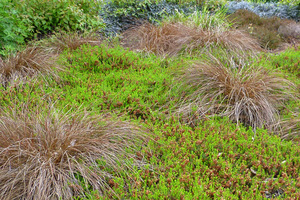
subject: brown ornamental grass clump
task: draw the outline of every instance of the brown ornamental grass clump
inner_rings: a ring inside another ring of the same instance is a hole
[[[146,23],[136,28],[130,29],[124,32],[122,42],[124,46],[132,49],[149,51],[159,55],[168,55],[173,56],[183,52],[190,54],[197,50],[210,48],[218,45],[230,50],[241,53],[245,51],[255,51],[260,50],[258,43],[247,34],[237,30],[231,30],[203,29],[203,28],[178,22],[165,22],[160,25],[155,25],[148,23]]]
[[[282,46],[284,42],[291,42],[295,40],[299,37],[299,24],[292,20],[283,19],[277,18],[279,17],[265,18],[261,17],[250,11],[241,9],[228,16],[228,19],[237,29],[246,31],[250,33],[254,38],[257,38],[262,48],[273,50],[278,48]]]
[[[37,46],[31,46],[33,47],[28,47],[22,51],[19,52],[15,55],[11,55],[3,61],[0,57],[0,84],[6,85],[10,82],[18,79],[19,80],[26,79],[27,77],[31,77],[37,74],[54,74],[52,68],[54,65],[56,56],[52,52],[41,48]]]
[[[32,111],[25,107],[20,111],[13,109],[1,111],[0,122],[0,196],[5,199],[71,199],[75,196],[81,195],[83,196],[94,190],[101,192],[108,188],[107,182],[112,178],[112,174],[118,174],[122,168],[131,169],[128,159],[133,159],[132,164],[139,164],[134,159],[133,150],[140,148],[145,135],[138,127],[127,122],[112,121],[104,116],[94,116],[87,114],[81,114],[61,113],[52,108],[48,111],[44,110]]]
[[[287,99],[293,97],[293,92],[294,84],[275,73],[258,66],[251,66],[241,62],[237,63],[233,61],[226,63],[210,55],[210,60],[206,62],[201,62],[193,65],[184,70],[181,79],[183,82],[183,87],[186,91],[192,89],[193,92],[185,97],[184,102],[179,110],[183,117],[190,116],[194,107],[197,115],[203,116],[207,114],[214,116],[227,116],[233,121],[255,128],[262,127],[275,129],[279,118],[279,107],[282,106]]]
[[[53,51],[57,53],[60,53],[67,49],[72,50],[74,50],[85,44],[89,44],[93,46],[100,45],[102,42],[102,38],[98,35],[95,33],[88,33],[68,32],[59,32],[54,35],[48,39],[41,42],[41,45],[47,48],[47,47]]]

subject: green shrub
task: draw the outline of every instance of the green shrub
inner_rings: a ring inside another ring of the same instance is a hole
[[[9,53],[14,52],[15,52],[18,47],[18,45],[20,45],[24,44],[24,39],[27,35],[27,31],[25,26],[24,25],[19,19],[19,12],[15,9],[13,8],[13,4],[11,4],[9,0],[4,0],[0,1],[0,56],[6,57]]]
[[[298,0],[280,0],[280,3],[285,4],[296,5],[294,6],[298,5],[299,6],[300,5],[300,1]]]
[[[35,37],[41,36],[52,33],[59,30],[64,31],[74,31],[76,30],[83,31],[87,29],[99,29],[105,27],[97,14],[96,9],[99,8],[99,5],[95,3],[91,3],[94,1],[78,0],[74,1],[62,0],[55,0],[51,1],[45,0],[39,0],[33,1],[29,0],[25,0],[20,3],[16,1],[14,2],[18,9],[22,13],[21,17],[22,21],[26,24],[26,27],[31,34],[26,39],[32,39],[30,38]]]

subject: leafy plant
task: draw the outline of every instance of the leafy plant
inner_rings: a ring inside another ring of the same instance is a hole
[[[118,1],[113,1],[105,5],[101,11],[101,14],[100,14],[107,26],[106,33],[108,35],[114,35],[127,29],[137,25],[141,24],[142,21],[146,20],[152,23],[154,23],[160,20],[165,16],[169,16],[174,14],[178,11],[187,14],[191,13],[200,8],[193,3],[180,5],[167,1],[140,0]]]
[[[0,47],[1,45],[0,52],[0,56],[5,57],[9,55],[11,53],[13,53],[19,48],[18,45],[22,45],[26,42],[23,40],[27,37],[28,31],[27,31],[25,26],[19,18],[20,13],[14,8],[12,3],[8,0],[4,0],[0,2]]]
[[[297,6],[298,5],[299,6],[300,5],[300,1],[298,0],[280,0],[280,3],[293,5]]]
[[[93,3],[82,0],[75,1],[61,0],[47,1],[49,0],[39,0],[35,1],[25,0],[20,3],[18,2],[14,2],[18,9],[21,14],[22,20],[26,25],[26,28],[30,31],[30,35],[26,38],[31,40],[33,36],[35,38],[52,33],[56,31],[75,31],[77,30],[82,31],[88,29],[100,29],[104,27],[103,23],[99,17],[95,12],[95,8],[92,7],[98,4]],[[88,6],[91,6],[91,13],[89,13]]]

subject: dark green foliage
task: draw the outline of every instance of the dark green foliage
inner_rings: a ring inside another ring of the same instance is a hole
[[[196,10],[201,8],[192,2],[185,4],[177,4],[172,1],[164,1],[166,0],[156,2],[151,0],[135,0],[123,1],[117,0],[111,2],[107,4],[102,8],[100,16],[104,19],[107,27],[106,32],[107,35],[113,34],[113,35],[121,31],[123,31],[133,26],[138,25],[144,20],[147,20],[151,22],[155,22],[162,19],[165,16],[173,15],[177,12],[188,14],[192,13]]]

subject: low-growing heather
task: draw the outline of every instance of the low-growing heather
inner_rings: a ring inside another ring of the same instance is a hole
[[[0,88],[0,106],[14,106],[16,100],[30,103],[32,106],[37,105],[43,105],[48,102],[55,102],[60,109],[77,109],[81,107],[97,112],[101,112],[105,110],[112,112],[126,114],[133,118],[145,120],[152,117],[152,112],[157,110],[168,101],[168,98],[176,99],[175,93],[169,93],[172,81],[172,77],[168,72],[173,68],[177,68],[180,62],[171,63],[170,61],[159,58],[153,55],[145,56],[125,49],[119,46],[110,47],[103,43],[99,46],[82,45],[81,47],[73,51],[66,51],[61,56],[60,66],[65,66],[64,70],[58,72],[59,79],[50,79],[46,76],[38,79],[33,82],[29,82],[23,85],[12,84],[9,88]]]
[[[269,65],[281,70],[285,72],[291,74],[288,76],[292,75],[295,76],[300,79],[300,59],[299,61],[300,53],[300,48],[290,48],[283,52],[272,55],[264,55],[260,57],[260,62],[263,63],[269,63]],[[269,58],[267,59],[263,59],[267,57]]]
[[[242,128],[238,128],[235,124],[231,124],[227,119],[219,120],[218,119],[203,121],[200,125],[193,129],[185,125],[179,124],[177,119],[171,119],[167,121],[158,122],[153,126],[153,130],[156,136],[156,142],[150,142],[149,145],[153,151],[144,151],[140,154],[144,154],[151,164],[158,167],[153,169],[147,168],[139,170],[139,173],[133,175],[133,181],[124,183],[122,180],[115,179],[114,191],[123,199],[227,199],[254,199],[279,198],[287,198],[298,199],[300,194],[299,161],[300,152],[298,146],[289,142],[282,142],[279,137],[270,136],[266,131],[259,129],[255,132]],[[115,199],[116,195],[112,193],[101,199]]]
[[[82,104],[94,110],[110,110],[114,112],[128,113],[131,117],[145,119],[150,117],[153,109],[157,109],[167,101],[167,93],[170,87],[171,78],[167,73],[170,69],[167,68],[168,64],[164,62],[160,59],[154,56],[145,57],[134,52],[126,50],[119,46],[109,47],[105,44],[93,47],[85,45],[74,51],[65,55],[67,64],[66,63],[67,70],[61,74],[63,89],[57,88],[59,92],[64,94],[63,101],[64,105],[80,106]]]

